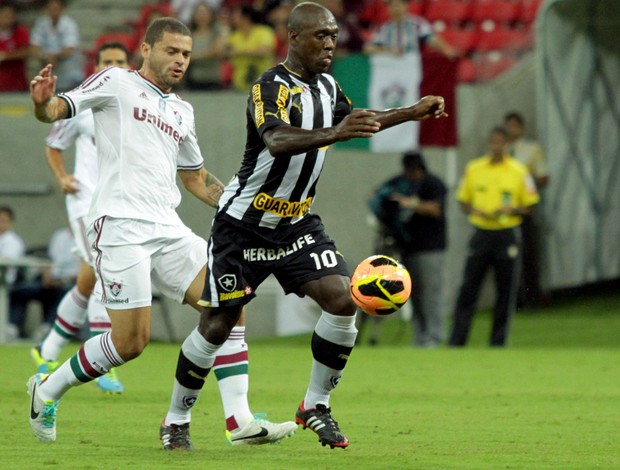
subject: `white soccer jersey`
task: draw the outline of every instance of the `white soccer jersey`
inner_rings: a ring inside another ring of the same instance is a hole
[[[182,198],[176,183],[176,170],[199,170],[203,165],[203,159],[195,136],[193,107],[175,94],[167,94],[135,71],[111,67],[89,77],[80,87],[58,96],[68,101],[70,118],[87,109],[93,109],[99,169],[99,176],[89,215],[91,221],[105,215],[118,218],[138,219],[173,225],[183,224],[175,210]]]
[[[75,160],[73,174],[78,182],[79,191],[74,194],[69,194],[65,197],[69,222],[85,217],[88,214],[97,180],[98,173],[97,156],[95,142],[95,128],[93,115],[92,111],[87,111],[72,118],[56,122],[46,139],[46,145],[63,153],[75,144]]]

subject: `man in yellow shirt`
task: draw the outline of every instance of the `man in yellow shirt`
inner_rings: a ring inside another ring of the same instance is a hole
[[[506,154],[507,135],[505,129],[497,127],[491,131],[488,143],[489,153],[468,163],[458,190],[457,198],[475,230],[470,242],[464,272],[464,276],[456,304],[451,335],[449,342],[450,346],[464,346],[467,341],[471,323],[476,307],[481,287],[487,270],[492,267],[495,275],[496,297],[490,341],[490,346],[504,346],[507,340],[511,315],[515,310],[521,260],[521,230],[522,216],[528,214],[539,199],[536,187],[526,167]]]
[[[228,53],[233,67],[232,85],[235,90],[247,92],[261,73],[275,65],[275,48],[276,42],[275,33],[269,26],[258,24],[257,14],[250,6],[242,5],[233,10],[232,22],[234,30],[229,39]]]

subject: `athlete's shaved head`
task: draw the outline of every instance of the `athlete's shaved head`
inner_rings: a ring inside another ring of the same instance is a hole
[[[310,2],[304,2],[299,4],[291,11],[288,22],[288,29],[293,31],[300,32],[309,27],[310,27],[317,23],[318,17],[326,18],[324,17],[331,18],[335,22],[333,15],[328,9],[318,3]]]
[[[318,74],[327,72],[331,65],[338,35],[338,25],[332,13],[322,5],[312,2],[303,2],[296,6],[291,12],[288,23],[288,54],[284,65],[307,81],[313,81],[317,79]]]

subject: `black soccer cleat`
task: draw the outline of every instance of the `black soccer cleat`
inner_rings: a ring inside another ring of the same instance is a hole
[[[296,413],[296,423],[302,425],[303,429],[309,428],[315,432],[319,437],[319,441],[324,446],[329,445],[331,449],[336,447],[345,448],[349,445],[349,441],[340,430],[336,421],[331,416],[331,409],[322,404],[318,404],[315,409],[304,410],[302,401]]]
[[[177,425],[171,423],[168,427],[162,423],[160,430],[160,437],[164,450],[180,450],[193,451],[194,449],[189,434],[189,423]]]

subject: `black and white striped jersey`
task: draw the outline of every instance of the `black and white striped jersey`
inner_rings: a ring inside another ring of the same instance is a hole
[[[311,130],[336,125],[353,110],[351,104],[333,77],[327,74],[320,74],[316,83],[308,83],[281,64],[264,73],[254,85],[248,99],[247,112],[247,141],[241,168],[234,178],[226,187],[219,204],[219,212],[247,224],[272,229],[296,223],[308,212],[312,204],[318,180],[322,170],[327,147],[292,156],[273,158],[262,139],[263,133],[269,129],[284,125]]]

